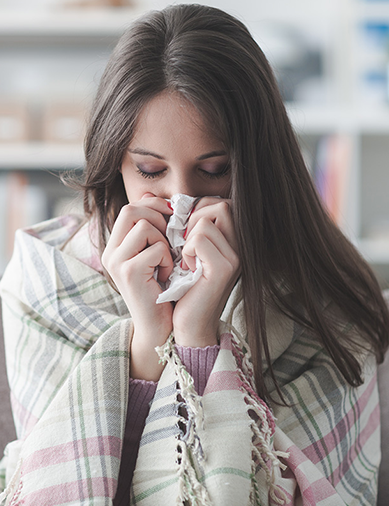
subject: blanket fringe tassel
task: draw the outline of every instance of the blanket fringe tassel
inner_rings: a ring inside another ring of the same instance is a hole
[[[20,493],[20,490],[22,485],[21,478],[22,458],[19,458],[17,465],[10,481],[6,487],[0,495],[0,506],[7,504],[7,498],[9,498],[13,493],[13,497],[10,503],[9,501],[8,503],[10,506],[14,505]],[[16,485],[19,480],[19,486],[17,490],[14,490]]]
[[[241,389],[244,393],[244,397],[247,405],[247,411],[253,412],[250,416],[252,419],[251,427],[253,434],[252,444],[253,466],[252,493],[252,500],[255,499],[255,504],[259,504],[259,495],[257,483],[255,477],[257,464],[266,474],[266,481],[269,487],[269,494],[272,501],[276,504],[282,505],[286,503],[287,498],[284,492],[276,483],[275,468],[286,470],[287,466],[278,459],[283,458],[288,458],[290,454],[283,452],[277,451],[273,449],[273,438],[275,427],[275,423],[274,418],[268,406],[256,393],[253,381],[254,376],[252,363],[249,359],[251,355],[248,345],[239,334],[238,337],[235,329],[229,328],[233,338],[232,342],[233,346],[233,353],[237,362]],[[244,346],[247,352],[242,352]],[[257,420],[253,419],[253,415],[257,417]],[[259,428],[258,421],[261,423]]]
[[[284,492],[276,483],[275,468],[285,470],[286,466],[278,459],[290,457],[288,453],[274,451],[272,442],[275,426],[274,418],[267,404],[256,395],[254,382],[253,368],[250,358],[251,354],[247,344],[241,336],[237,336],[235,329],[231,328],[233,351],[236,362],[242,390],[247,406],[247,411],[251,411],[259,420],[252,419],[251,428],[253,433],[252,444],[252,487],[250,498],[252,504],[259,505],[260,501],[258,486],[255,476],[258,464],[265,474],[271,500],[276,504],[283,505],[287,499]],[[212,506],[206,489],[199,480],[194,469],[190,455],[191,451],[203,459],[201,444],[194,428],[203,425],[203,413],[201,401],[194,388],[193,379],[182,364],[174,347],[174,339],[172,334],[163,346],[156,348],[161,363],[171,362],[176,372],[179,389],[188,417],[180,417],[180,421],[186,426],[186,432],[177,445],[179,484],[179,495],[177,499],[177,506],[181,506],[185,501],[189,501],[190,506]],[[247,351],[243,353],[242,346]]]
[[[185,433],[177,443],[177,456],[179,487],[179,493],[176,501],[177,506],[181,506],[185,503],[191,506],[212,506],[207,490],[198,478],[192,462],[191,455],[192,452],[198,456],[199,460],[203,460],[203,453],[200,441],[196,433],[196,427],[202,426],[204,420],[201,399],[195,391],[193,379],[186,370],[181,361],[174,347],[174,339],[172,334],[163,346],[156,348],[161,363],[170,362],[173,366],[176,373],[179,390],[178,391],[182,401],[179,405],[183,406],[187,412],[187,417],[183,416],[179,416],[179,420],[185,427]]]

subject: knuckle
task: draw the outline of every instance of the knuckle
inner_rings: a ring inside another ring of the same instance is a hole
[[[216,206],[218,210],[221,214],[225,214],[230,212],[230,208],[229,203],[225,200],[223,200],[216,204]]]
[[[166,244],[162,241],[157,241],[154,246],[155,249],[157,253],[164,254],[166,253],[168,249]]]
[[[198,210],[208,205],[209,205],[209,197],[207,196],[203,196],[198,198],[194,208],[196,210]]]
[[[198,230],[204,230],[206,228],[210,221],[209,218],[203,216],[198,220],[197,227]]]
[[[238,270],[240,265],[240,262],[238,256],[234,253],[233,253],[220,264],[220,269],[224,276],[228,279],[234,276]]]
[[[105,269],[108,269],[109,260],[108,255],[106,252],[106,250],[104,250],[101,257],[101,262],[102,264]]]
[[[233,250],[231,256],[231,262],[234,267],[238,268],[240,265],[240,259],[238,254]]]
[[[232,262],[228,260],[228,261],[225,262],[223,266],[223,270],[226,276],[226,277],[230,277],[235,271],[235,268]]]
[[[129,223],[134,220],[133,219],[134,214],[132,209],[128,206],[132,206],[129,204],[123,206],[120,210],[115,223],[119,223],[121,227],[122,226],[127,223]]]
[[[233,275],[237,273],[239,271],[240,267],[240,262],[239,258],[235,255],[230,259],[231,273],[231,275]]]
[[[120,209],[119,215],[122,220],[135,222],[140,215],[140,210],[139,208],[136,204],[130,203],[125,205]]]
[[[229,212],[230,207],[229,202],[226,200],[221,200],[218,204],[219,208],[226,211],[228,210]]]
[[[137,263],[134,259],[131,259],[126,262],[122,267],[122,269],[121,276],[126,279],[131,279],[139,270]]]
[[[126,204],[120,209],[119,216],[126,216],[132,212],[133,212],[133,205],[131,204]]]
[[[158,259],[167,258],[171,257],[170,252],[170,250],[167,245],[161,240],[156,242],[149,248],[152,248],[152,253],[155,260],[158,261]]]
[[[117,277],[118,266],[116,262],[114,260],[111,255],[103,254],[101,258],[101,262],[103,266],[106,270],[111,276],[112,278]]]
[[[101,262],[104,268],[108,271],[112,270],[111,269],[111,255],[108,248],[105,248],[105,249],[102,254],[101,258]]]
[[[149,222],[145,219],[143,218],[139,220],[136,225],[137,229],[142,232],[146,232],[150,230],[151,226]]]
[[[195,249],[201,246],[205,240],[205,239],[204,235],[200,234],[194,234],[191,241],[192,245]]]

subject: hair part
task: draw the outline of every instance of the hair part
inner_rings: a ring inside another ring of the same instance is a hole
[[[262,399],[270,399],[269,391],[263,380],[262,359],[266,361],[278,393],[283,399],[272,368],[266,330],[266,305],[270,302],[295,321],[312,331],[325,348],[347,381],[353,386],[363,383],[361,365],[354,354],[364,348],[372,351],[381,363],[388,344],[389,314],[378,284],[367,264],[331,220],[321,204],[302,157],[298,143],[289,120],[274,76],[265,56],[241,22],[223,11],[199,5],[176,5],[141,17],[123,35],[113,53],[103,75],[93,106],[85,142],[86,168],[83,184],[85,213],[98,221],[101,253],[121,207],[128,202],[120,171],[123,156],[134,134],[138,117],[147,103],[161,92],[168,91],[177,93],[194,105],[225,144],[231,163],[231,195],[234,221],[240,250],[242,288],[249,344],[252,352],[257,390]],[[323,311],[323,300],[333,300],[341,308],[346,319],[353,322],[365,341],[357,342],[351,333],[339,341],[339,324]],[[285,295],[285,285],[293,296],[294,304],[290,303]]]

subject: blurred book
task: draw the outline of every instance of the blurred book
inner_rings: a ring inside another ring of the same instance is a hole
[[[380,19],[368,19],[361,23],[360,28],[360,48],[358,52],[359,80],[359,98],[363,103],[372,104],[380,104],[388,102],[388,73],[389,51],[389,21]]]
[[[352,156],[352,140],[349,135],[335,134],[322,137],[318,144],[314,174],[315,183],[319,194],[327,210],[335,223],[343,229],[347,215],[348,191],[351,172]]]
[[[21,102],[1,101],[0,104],[0,143],[23,142],[27,140],[29,136],[29,112],[26,104]]]
[[[82,143],[84,138],[85,132],[87,111],[82,107],[74,103],[49,102],[45,106],[43,112],[43,122],[42,126],[43,134],[43,141],[49,143]]]

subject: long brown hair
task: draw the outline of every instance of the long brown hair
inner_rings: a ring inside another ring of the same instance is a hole
[[[312,330],[329,354],[347,381],[352,385],[362,384],[361,365],[354,354],[360,347],[372,350],[380,363],[388,345],[389,315],[378,284],[367,264],[331,220],[322,206],[305,165],[272,71],[263,53],[240,21],[218,9],[197,5],[177,5],[147,15],[137,21],[125,32],[114,51],[102,78],[93,107],[85,143],[86,162],[84,203],[86,215],[98,217],[101,252],[106,244],[106,231],[110,231],[121,207],[128,202],[119,170],[124,153],[133,135],[139,113],[149,100],[166,89],[179,93],[198,108],[208,123],[222,138],[230,156],[232,185],[231,197],[242,268],[241,278],[248,338],[253,356],[258,393],[264,398],[270,398],[262,376],[262,359],[266,360],[274,382],[266,330],[266,307],[269,301],[297,322]],[[323,312],[323,299],[334,301],[363,337],[363,342],[357,342],[352,333],[339,342],[336,322]],[[293,295],[293,305],[285,296],[285,285]]]

